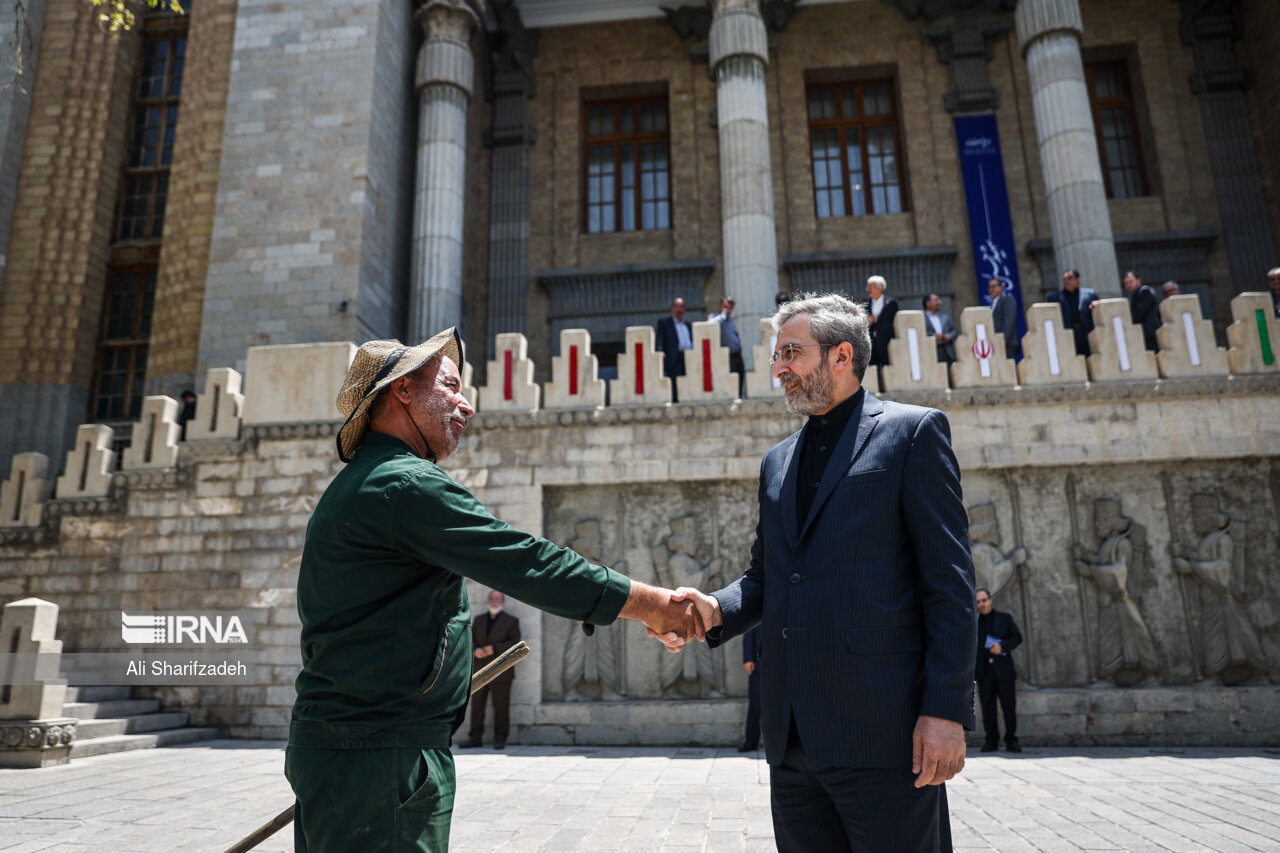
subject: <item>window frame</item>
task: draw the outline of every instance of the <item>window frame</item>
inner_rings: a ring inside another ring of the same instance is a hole
[[[911,202],[905,152],[902,140],[901,113],[896,81],[892,76],[875,78],[814,82],[807,82],[805,88],[804,107],[808,128],[808,151],[811,187],[814,197],[814,213],[816,219],[839,219],[847,217],[893,215],[911,212]],[[870,156],[866,133],[869,128],[892,128],[899,194],[899,210],[878,211],[874,209],[873,187],[870,183]],[[831,192],[830,188],[818,188],[814,155],[814,133],[832,131],[838,133],[844,213],[821,215],[818,206],[818,192]],[[860,172],[863,176],[862,194],[865,212],[856,214],[850,177],[847,131],[853,128],[859,129]],[[813,118],[810,114],[810,98],[814,91],[832,91],[835,96],[837,116],[833,118]],[[864,89],[882,85],[889,95],[889,113],[868,117],[865,108]],[[844,116],[843,90],[855,89],[860,115],[852,118]]]
[[[168,14],[164,18],[148,20],[144,26],[132,88],[133,96],[130,106],[130,122],[112,237],[113,243],[142,243],[157,242],[162,239],[164,222],[167,211],[168,183],[172,168],[172,150],[176,145],[183,85],[185,81],[188,35],[184,17]],[[143,82],[142,70],[147,44],[171,44],[165,63],[161,95],[143,97],[140,90]],[[139,119],[152,109],[158,110],[158,122],[155,126],[154,162],[148,165],[134,163],[135,155],[145,147],[138,142]],[[127,195],[130,181],[151,180],[151,186],[144,195]],[[140,217],[126,216],[129,199],[141,199],[144,211]],[[132,221],[139,218],[142,223],[142,235],[124,234],[126,219]],[[183,66],[182,72],[175,76],[174,67],[179,58]],[[182,81],[176,93],[171,90],[175,77]],[[169,163],[162,160],[166,147],[171,151]],[[172,132],[173,141],[166,145],[166,138]],[[166,186],[163,192],[158,189],[162,183]]]
[[[146,363],[138,367],[138,354],[148,355],[151,329],[149,325],[154,319],[154,299],[157,288],[158,263],[140,260],[132,263],[111,266],[107,270],[100,323],[96,365],[90,406],[91,418],[94,422],[134,421],[140,413],[141,400],[146,396],[145,387],[137,396],[138,412],[133,412],[135,400],[134,387],[137,375],[141,371],[145,382]],[[103,400],[102,383],[108,355],[122,351],[129,352],[129,357],[120,415],[100,414],[99,407]],[[138,275],[139,286],[134,297],[133,321],[129,336],[109,337],[115,280],[126,275]],[[148,291],[153,298],[150,313],[144,310]],[[142,334],[142,324],[145,316],[147,325],[146,334]]]
[[[1129,61],[1126,57],[1088,60],[1084,62],[1085,80],[1106,196],[1108,200],[1119,200],[1151,196],[1152,191],[1146,165],[1146,159],[1138,117],[1138,108]],[[1133,146],[1137,176],[1139,184],[1138,193],[1131,195],[1115,195],[1103,134],[1101,118],[1102,110],[1123,108],[1127,111],[1131,142]],[[1128,94],[1102,97],[1096,95],[1095,82],[1095,72],[1101,67],[1113,67],[1119,69]]]
[[[633,97],[594,98],[582,101],[581,126],[582,151],[580,175],[581,211],[581,233],[592,236],[610,234],[671,231],[673,227],[672,166],[670,130],[671,122],[669,98],[664,94]],[[611,203],[592,203],[589,198],[589,189],[592,148],[612,147],[613,151],[614,198],[612,202],[614,221],[612,229],[591,231],[590,218],[592,207],[603,208]],[[643,181],[642,147],[657,143],[664,145],[666,152],[666,195],[645,200],[641,189]],[[625,146],[632,146],[632,166],[634,170],[634,207],[632,211],[634,228],[623,228],[623,194],[622,151]],[[615,132],[607,135],[589,135],[591,110],[612,107]],[[651,104],[660,104],[666,113],[663,131],[642,131],[642,108]],[[666,225],[661,227],[644,228],[643,207],[645,203],[666,204]],[[629,108],[633,114],[633,133],[621,133],[621,117],[623,108]]]

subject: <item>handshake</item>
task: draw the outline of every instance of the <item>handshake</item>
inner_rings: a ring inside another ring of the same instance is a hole
[[[646,626],[649,636],[658,639],[670,652],[679,652],[684,645],[695,640],[705,641],[706,631],[723,624],[719,604],[715,598],[688,587],[681,587],[674,591],[633,581],[631,593],[619,616],[642,622]]]

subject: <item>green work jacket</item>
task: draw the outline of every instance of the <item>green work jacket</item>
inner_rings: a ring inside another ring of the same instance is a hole
[[[468,577],[548,612],[592,626],[613,623],[629,595],[628,577],[591,563],[573,551],[519,531],[493,516],[476,498],[433,463],[418,457],[405,442],[372,431],[349,465],[338,474],[322,496],[309,523],[300,568],[297,601],[301,622],[302,671],[297,680],[289,743],[299,746],[341,748],[394,747],[447,748],[464,715],[469,693],[472,654],[470,608],[463,578]]]

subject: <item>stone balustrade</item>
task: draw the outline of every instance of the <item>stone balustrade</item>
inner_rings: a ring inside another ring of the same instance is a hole
[[[1280,322],[1272,313],[1269,293],[1244,293],[1233,299],[1229,351],[1217,346],[1195,296],[1175,297],[1163,301],[1158,354],[1145,350],[1140,327],[1131,323],[1125,299],[1103,299],[1095,309],[1089,359],[1077,354],[1057,304],[1043,303],[1029,307],[1020,363],[1004,358],[1004,337],[995,333],[989,307],[968,308],[961,316],[955,364],[939,363],[921,311],[899,311],[882,379],[888,394],[921,392],[928,397],[978,389],[999,390],[1002,402],[1037,398],[1036,386],[1063,386],[1280,373]],[[184,446],[243,438],[246,430],[266,430],[272,438],[318,434],[340,419],[332,404],[357,347],[345,342],[250,348],[246,378],[228,368],[209,370],[184,442],[179,442],[178,402],[166,397],[148,397],[118,470],[109,426],[82,424],[52,489],[49,461],[38,454],[17,454],[0,492],[0,528],[39,528],[45,519],[44,506],[49,500],[102,499],[112,494],[113,478],[132,472],[164,472],[179,466]],[[464,392],[480,412],[536,413],[541,409],[582,409],[670,406],[672,380],[662,375],[662,355],[655,350],[653,328],[640,325],[626,329],[626,343],[607,397],[587,330],[563,330],[550,381],[539,386],[523,334],[499,334],[484,386],[473,388],[471,364],[462,365]],[[680,405],[734,401],[738,395],[738,378],[728,370],[728,350],[719,343],[719,325],[694,323],[694,348],[686,353],[687,373],[677,379]],[[760,323],[761,344],[753,349],[754,368],[745,377],[746,398],[763,402],[782,397],[769,372],[772,336],[767,318]],[[871,393],[882,393],[874,368],[863,379]]]

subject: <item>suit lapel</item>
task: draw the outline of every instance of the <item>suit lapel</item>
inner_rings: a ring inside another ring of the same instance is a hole
[[[788,449],[782,468],[784,472],[779,504],[782,510],[783,524],[790,548],[793,552],[799,540],[799,532],[796,514],[796,488],[799,457],[798,448],[803,437],[803,431],[801,431]]]
[[[798,537],[802,540],[827,499],[863,449],[876,424],[876,419],[883,411],[883,403],[867,391],[862,402],[860,415],[855,426],[852,416],[844,430],[823,476],[812,506]],[[794,506],[794,488],[793,484],[791,506]]]

